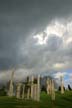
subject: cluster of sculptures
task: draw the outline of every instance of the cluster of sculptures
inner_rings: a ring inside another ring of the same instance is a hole
[[[40,99],[40,77],[39,74],[36,82],[34,82],[34,78],[32,75],[31,81],[28,81],[27,84],[24,84],[20,82],[17,83],[16,87],[16,91],[15,95],[17,99],[31,99],[37,101],[41,100]],[[8,96],[10,97],[14,96],[14,91],[13,80],[14,72],[13,70],[11,77],[10,84],[9,85]],[[25,91],[26,89],[26,93]]]
[[[27,84],[24,84],[20,82],[17,83],[16,87],[16,91],[15,95],[17,99],[31,99],[36,101],[40,101],[40,94],[41,90],[40,85],[40,76],[39,74],[37,78],[36,81],[32,75],[30,82],[28,78],[28,80]],[[48,95],[51,95],[52,100],[55,100],[55,91],[54,80],[52,79],[47,78],[46,83],[47,81],[46,86],[47,84],[46,89]],[[8,96],[10,97],[14,96],[14,89],[13,82],[14,72],[13,70],[11,77],[10,84],[9,85]],[[61,75],[61,94],[64,94],[64,89],[63,78]]]

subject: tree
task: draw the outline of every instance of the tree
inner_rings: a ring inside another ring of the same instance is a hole
[[[71,91],[72,90],[69,84],[68,85],[68,89]]]
[[[47,92],[46,89],[47,88],[43,85],[41,89],[41,91]]]
[[[7,94],[5,90],[5,86],[3,86],[0,90],[0,96],[6,96],[6,94]]]

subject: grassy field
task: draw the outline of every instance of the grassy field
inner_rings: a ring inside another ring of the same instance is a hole
[[[53,102],[51,101],[51,97],[46,94],[47,93],[42,92],[41,94],[41,98],[40,102],[36,102],[29,100],[18,100],[15,98],[3,97],[5,96],[1,97],[0,98],[0,108],[72,108],[72,91],[68,92],[64,92],[66,93],[64,95],[61,95],[58,91],[56,94],[56,98],[55,102]]]

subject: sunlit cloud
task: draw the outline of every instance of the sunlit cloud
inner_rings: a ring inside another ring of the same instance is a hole
[[[71,36],[72,32],[72,28],[71,30],[72,26],[72,21],[68,22],[70,21],[66,21],[65,25],[63,22],[62,22],[56,19],[57,20],[52,20],[44,30],[43,32],[39,33],[38,33],[34,36],[32,37],[35,39],[37,39],[37,41],[36,45],[46,45],[49,38],[50,37],[54,35],[54,36],[58,36],[58,37],[62,38],[63,43],[63,47],[66,47],[71,41],[72,43],[72,34]],[[45,34],[44,35],[44,33],[45,33]]]
[[[35,44],[39,45],[37,44],[41,45],[45,45],[47,42],[48,36],[47,35],[45,36],[46,33],[44,32],[39,34],[38,34],[33,37],[35,39],[37,39],[37,43]]]
[[[59,69],[64,68],[65,64],[63,63],[57,63],[53,65],[53,68]]]
[[[66,44],[70,44],[68,43],[72,42],[72,37],[70,37],[66,40]]]
[[[58,21],[56,21],[52,23],[48,25],[48,26],[45,31],[47,31],[45,32],[49,35],[52,34],[58,35],[56,36],[62,37],[66,30],[66,28],[63,24]]]
[[[59,79],[60,79],[61,75],[63,77],[68,73],[64,72],[58,72],[54,74],[54,78]]]
[[[52,21],[44,30],[44,31],[32,37],[35,39],[37,39],[37,44],[43,45],[44,43],[44,45],[47,44],[47,39],[48,41],[49,36],[54,35],[59,36],[57,37],[62,37],[63,39],[63,36],[66,31],[66,26],[61,23],[60,22],[55,20],[56,21]],[[46,33],[46,37],[45,35]],[[44,35],[44,33],[45,33],[45,34]]]

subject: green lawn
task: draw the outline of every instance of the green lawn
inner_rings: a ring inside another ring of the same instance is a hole
[[[62,95],[58,92],[56,94],[56,98],[55,102],[53,102],[51,101],[51,97],[44,93],[45,92],[41,93],[41,101],[40,102],[36,102],[29,100],[30,101],[26,100],[18,100],[15,98],[3,97],[5,96],[1,97],[0,98],[0,108],[72,108],[72,91],[68,92],[69,91],[65,92],[65,93],[66,94]]]

